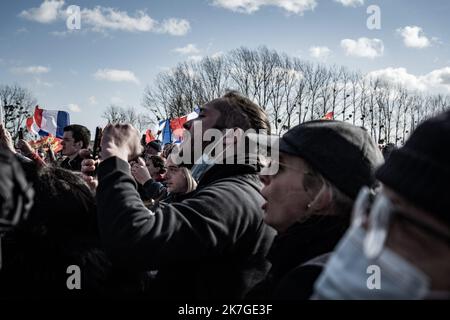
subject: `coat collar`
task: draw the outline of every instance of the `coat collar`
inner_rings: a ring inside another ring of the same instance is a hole
[[[272,272],[274,276],[279,275],[283,275],[290,270],[311,259],[325,253],[331,252],[345,232],[348,226],[347,219],[336,216],[312,216],[307,221],[300,223],[296,223],[289,228],[286,232],[277,235],[269,252],[268,258],[272,264]]]

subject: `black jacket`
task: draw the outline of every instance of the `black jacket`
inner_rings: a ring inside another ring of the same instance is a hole
[[[83,160],[78,154],[73,160],[69,160],[71,159],[68,157],[61,162],[60,167],[61,167],[68,170],[75,171],[81,171],[82,164],[81,166],[81,164]]]
[[[113,259],[128,267],[143,270],[158,270],[153,290],[156,298],[182,299],[191,298],[207,299],[224,298],[242,298],[252,286],[263,279],[268,270],[269,265],[265,258],[274,237],[274,230],[263,224],[261,206],[264,201],[260,193],[261,184],[254,167],[243,165],[216,165],[207,172],[190,198],[172,204],[162,203],[153,211],[148,210],[141,202],[127,162],[114,157],[101,162],[98,170],[99,186],[97,190],[98,218],[102,239]]]
[[[144,272],[136,272],[114,267],[104,251],[93,237],[79,237],[70,241],[42,236],[31,237],[23,234],[10,232],[3,240],[2,249],[3,267],[0,272],[0,299],[33,298],[116,298],[145,297],[145,294],[151,283],[151,275]],[[80,290],[70,290],[67,285],[69,279],[76,271],[67,272],[70,265],[79,267],[80,282],[81,286]]]
[[[142,185],[138,184],[138,191],[143,201],[156,200],[164,199],[168,195],[167,190],[167,188],[163,183],[150,179]]]
[[[348,226],[348,219],[332,216],[314,216],[302,223],[296,223],[283,233],[278,235],[275,239],[268,255],[268,258],[272,265],[271,269],[265,280],[253,288],[247,296],[250,299],[302,300],[309,299],[313,292],[313,285],[322,271],[322,267],[317,265],[304,265],[309,261],[317,257],[332,251],[340,239],[344,234]]]

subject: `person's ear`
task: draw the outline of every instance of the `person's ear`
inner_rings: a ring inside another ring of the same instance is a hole
[[[331,206],[333,197],[333,193],[331,188],[330,185],[325,182],[324,182],[321,188],[312,201],[307,205],[309,211],[310,210],[312,213],[317,212],[322,212],[329,208]]]
[[[75,144],[79,150],[83,149],[83,142],[81,141],[76,142]]]

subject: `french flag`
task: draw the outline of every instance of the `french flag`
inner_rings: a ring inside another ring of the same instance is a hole
[[[40,109],[38,105],[35,108],[34,116],[27,119],[26,124],[29,132],[43,136],[47,136],[51,135],[62,139],[64,133],[63,129],[70,124],[70,118],[69,113],[65,111],[51,110]]]
[[[192,120],[198,117],[200,110],[198,106],[196,106],[193,112],[181,117],[173,119],[169,119],[163,120],[159,122],[159,126],[157,132],[158,137],[162,142],[163,145],[174,142],[175,143],[181,143],[183,135],[184,128],[184,124],[188,121]]]

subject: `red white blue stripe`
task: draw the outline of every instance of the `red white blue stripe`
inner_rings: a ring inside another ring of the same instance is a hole
[[[27,119],[27,127],[30,132],[44,136],[52,135],[58,138],[62,138],[64,133],[63,129],[70,124],[70,118],[69,113],[65,111],[51,110],[40,109],[39,106],[36,106],[35,111],[33,117]]]

